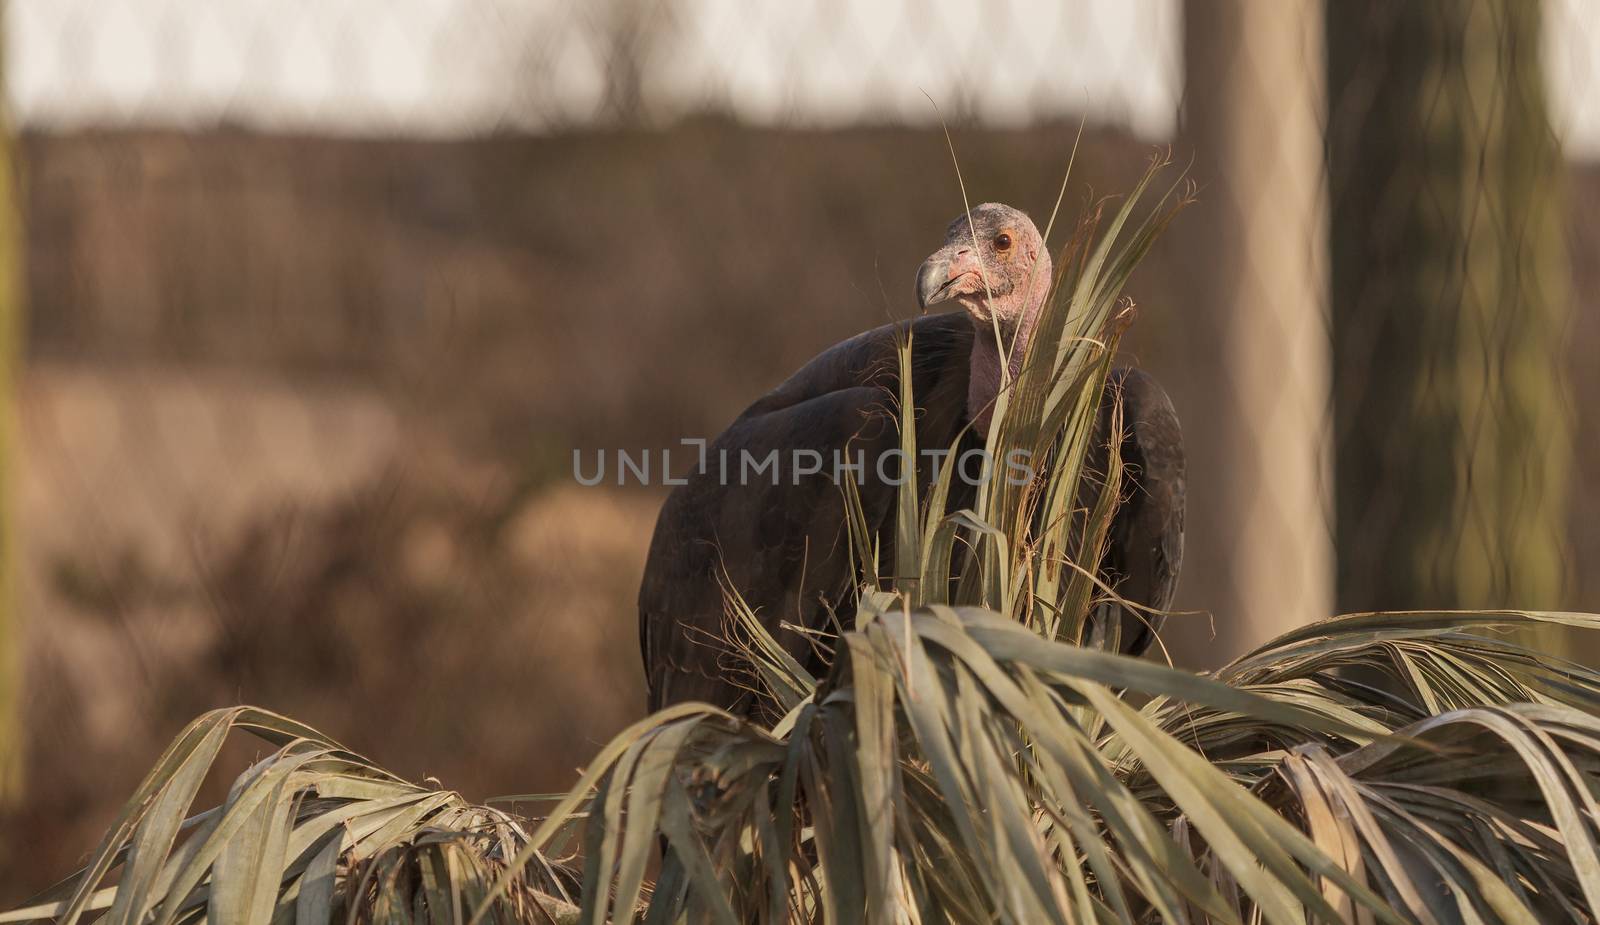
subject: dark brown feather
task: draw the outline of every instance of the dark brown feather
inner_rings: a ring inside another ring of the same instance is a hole
[[[1106,549],[1099,568],[1099,577],[1122,597],[1156,611],[1169,610],[1175,593],[1183,555],[1186,484],[1186,462],[1180,424],[1170,399],[1154,377],[1132,367],[1120,367],[1109,373],[1088,458],[1086,480],[1101,486],[1108,470],[1110,445],[1116,435],[1123,470],[1119,492],[1121,500],[1113,515]],[[1163,616],[1107,604],[1095,616],[1104,620],[1114,612],[1121,620],[1118,649],[1126,654],[1141,655],[1153,642],[1163,620]],[[1120,434],[1113,434],[1114,413],[1121,406]]]

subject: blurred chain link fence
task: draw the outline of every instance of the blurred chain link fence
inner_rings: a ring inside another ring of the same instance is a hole
[[[1599,606],[1600,438],[1584,410],[1600,403],[1600,9],[1589,0],[1429,0],[1417,4],[1143,0],[801,3],[453,0],[12,0],[5,8],[4,78],[18,153],[29,310],[17,474],[30,791],[0,830],[51,833],[28,847],[0,838],[0,889],[16,897],[68,868],[175,728],[201,709],[247,699],[313,722],[410,776],[433,775],[472,794],[553,789],[642,706],[632,598],[659,495],[573,485],[573,448],[651,448],[718,431],[743,405],[828,344],[911,309],[911,274],[962,202],[938,121],[949,122],[969,193],[1047,214],[1082,118],[1088,121],[1067,204],[1124,190],[1161,146],[1192,169],[1202,197],[1143,268],[1133,291],[1142,311],[1126,351],[1172,390],[1192,445],[1189,550],[1179,604],[1214,616],[1174,620],[1174,655],[1212,665],[1272,633],[1340,606]]]
[[[1180,76],[1176,51],[1180,19],[1176,0],[1115,4],[1094,0],[1019,0],[979,8],[956,2],[825,0],[754,7],[736,0],[543,0],[437,0],[312,2],[168,0],[14,0],[10,5],[11,97],[36,124],[206,124],[222,120],[277,130],[289,126],[336,132],[433,136],[492,131],[580,131],[615,123],[664,125],[687,114],[719,112],[749,123],[837,128],[867,121],[932,125],[936,100],[951,120],[1016,125],[1089,111],[1156,137],[1173,129]]]

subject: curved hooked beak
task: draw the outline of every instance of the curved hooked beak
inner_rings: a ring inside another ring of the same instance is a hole
[[[919,306],[924,312],[931,306],[948,300],[959,294],[956,286],[967,275],[980,275],[980,269],[970,247],[965,245],[953,244],[944,247],[928,257],[920,267],[917,276],[917,293]]]

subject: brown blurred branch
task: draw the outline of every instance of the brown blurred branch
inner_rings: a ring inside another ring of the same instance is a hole
[[[23,285],[19,218],[13,138],[4,113],[0,111],[0,801],[16,793],[21,771],[19,615],[16,606],[16,535],[13,517],[14,477],[15,389],[20,348]],[[0,98],[4,98],[3,81],[0,77]],[[0,57],[0,75],[4,74],[4,60]]]

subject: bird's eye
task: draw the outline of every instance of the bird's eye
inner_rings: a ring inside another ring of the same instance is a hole
[[[993,242],[996,249],[1002,251],[1007,250],[1011,247],[1012,243],[1011,237],[1006,233],[1002,233],[995,237]]]

